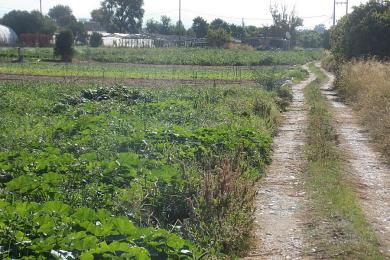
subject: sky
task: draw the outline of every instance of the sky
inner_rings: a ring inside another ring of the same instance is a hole
[[[257,26],[268,25],[273,22],[269,13],[270,0],[241,0],[237,1],[229,0],[182,0],[182,19],[184,24],[187,28],[191,26],[193,17],[201,16],[210,22],[214,19],[219,17],[231,23],[242,24],[242,18],[244,18],[245,25],[253,25]],[[270,1],[288,5],[290,9],[294,7],[298,16],[304,18],[304,28],[312,28],[317,24],[324,24],[329,27],[332,23],[333,5],[333,0],[272,0]],[[179,0],[144,0],[144,7],[145,11],[144,22],[152,18],[158,20],[161,15],[166,15],[172,18],[173,21],[177,21],[179,14]],[[100,0],[42,0],[43,9],[43,13],[47,13],[50,8],[58,4],[68,5],[73,9],[74,15],[78,18],[90,18],[90,14],[91,10],[99,8],[100,4]],[[14,9],[23,10],[39,10],[39,0],[0,0],[0,18],[6,13]],[[338,5],[336,9],[336,19],[340,18],[346,11],[345,5]],[[349,0],[349,12],[355,6],[368,1],[369,0]],[[339,2],[343,0],[336,0]]]

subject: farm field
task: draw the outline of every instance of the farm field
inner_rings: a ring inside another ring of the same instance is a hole
[[[119,79],[153,79],[176,80],[213,80],[236,81],[251,81],[255,80],[264,81],[272,79],[282,81],[288,78],[293,78],[299,82],[307,73],[299,67],[284,66],[274,67],[269,66],[259,67],[249,67],[227,66],[220,67],[212,66],[183,66],[137,65],[106,63],[76,63],[72,64],[56,63],[0,63],[0,74],[34,75],[39,76],[70,77],[104,78]]]
[[[181,48],[155,48],[151,49],[113,48],[98,48],[76,47],[75,60],[86,61],[109,62],[118,62],[140,64],[182,65],[225,66],[241,66],[274,65],[290,65],[303,64],[320,58],[322,54],[322,50],[302,50],[280,51],[265,51],[243,50],[215,49]],[[23,48],[23,54],[26,59],[53,59],[53,52],[52,48]],[[5,60],[10,60],[17,57],[17,48],[0,48],[0,59]]]
[[[152,257],[190,259],[204,255],[239,254],[248,242],[253,220],[251,216],[255,191],[254,182],[263,176],[265,167],[270,161],[272,140],[280,120],[280,112],[290,100],[287,88],[282,88],[268,91],[254,84],[245,86],[206,86],[200,87],[178,86],[151,88],[97,85],[93,83],[57,83],[40,81],[18,82],[2,81],[0,88],[0,245],[8,245],[0,250],[0,256],[10,258],[71,255],[77,258],[110,257],[120,251],[122,257],[145,259]]]

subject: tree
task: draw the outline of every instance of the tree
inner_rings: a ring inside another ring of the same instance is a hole
[[[336,26],[331,31],[331,49],[337,59],[345,59],[358,58],[368,56],[376,56],[381,59],[390,58],[390,33],[390,1],[385,1],[381,2],[377,1],[371,1],[366,4],[355,7],[353,12],[339,20]]]
[[[208,31],[209,25],[206,20],[199,16],[193,19],[193,23],[192,28],[194,32],[195,32],[196,38],[202,38],[206,37]]]
[[[323,43],[322,35],[314,30],[302,30],[304,31],[299,31],[297,35],[297,45],[301,46],[305,48],[321,48]]]
[[[315,26],[314,31],[316,31],[318,33],[323,34],[326,30],[326,28],[324,24],[319,24]]]
[[[288,9],[286,5],[282,5],[279,10],[279,5],[275,4],[272,6],[270,6],[270,10],[273,20],[273,24],[270,28],[269,32],[272,36],[284,38],[287,32],[291,35],[291,46],[295,46],[296,44],[297,33],[296,32],[297,27],[302,26],[304,20],[297,16],[295,12],[295,8],[292,9],[290,13],[288,13]]]
[[[217,28],[219,29],[209,29],[208,32],[207,37],[207,41],[210,47],[215,47],[220,48],[224,46],[231,41],[231,35],[228,33],[222,28]]]
[[[162,17],[161,15],[161,26],[159,32],[159,33],[167,35],[171,33],[173,29],[173,25],[170,18],[167,16],[163,15]]]
[[[13,29],[18,35],[19,37],[21,34],[28,33],[39,33],[43,26],[43,22],[41,18],[33,14],[26,11],[12,11],[6,14],[5,14],[1,20],[1,24],[3,24]]]
[[[216,30],[217,29],[223,29],[225,32],[230,33],[230,25],[225,21],[219,18],[218,18],[214,20],[210,23],[210,29]]]
[[[65,30],[67,29],[71,30],[74,37],[75,41],[82,44],[86,44],[87,42],[87,34],[84,27],[83,23],[77,21],[76,17],[73,14],[73,13],[72,9],[68,6],[61,5],[57,5],[55,6],[49,10],[48,14],[56,23],[61,30]]]
[[[174,28],[174,33],[175,35],[179,35],[181,36],[186,34],[186,30],[182,22],[180,21],[179,20],[176,24],[176,26]]]
[[[130,33],[136,33],[141,31],[143,15],[144,15],[144,9],[142,8],[144,3],[143,0],[104,0],[101,4],[101,8],[97,10],[92,11],[91,15],[95,21],[99,22],[106,28],[111,32]]]
[[[231,36],[237,39],[243,39],[243,38],[245,35],[245,31],[243,27],[242,26],[238,26],[234,24],[230,24],[230,30]]]
[[[323,47],[324,48],[328,50],[332,49],[331,48],[331,37],[330,30],[326,30],[322,35]]]
[[[57,24],[59,26],[64,28],[75,22],[76,22],[76,18],[74,17],[72,9],[68,6],[62,5],[57,5],[55,6],[49,10],[48,14],[50,18],[52,18]]]
[[[245,29],[246,35],[250,37],[259,37],[261,34],[261,28],[256,28],[258,27],[254,26],[249,25],[251,26],[246,26]]]
[[[57,35],[54,50],[54,55],[57,56],[61,56],[61,60],[66,62],[70,62],[72,61],[74,52],[73,47],[74,39],[73,34],[71,30],[63,30]]]
[[[146,28],[147,32],[152,33],[157,33],[165,35],[183,35],[187,33],[185,28],[182,23],[178,22],[177,22],[175,26],[172,22],[171,18],[167,16],[161,16],[161,21],[159,22],[152,19],[147,21],[146,26]]]
[[[95,32],[90,36],[90,46],[93,47],[98,47],[102,45],[103,43],[102,34]]]
[[[92,11],[91,14],[92,21],[98,22],[106,31],[111,32],[116,32],[115,25],[111,23],[111,18],[113,15],[112,13],[107,10],[101,8]]]
[[[159,33],[160,25],[160,23],[159,22],[154,20],[155,19],[149,19],[146,24],[146,31],[149,33]]]

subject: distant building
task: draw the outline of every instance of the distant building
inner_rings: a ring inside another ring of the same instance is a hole
[[[153,39],[147,35],[141,34],[127,34],[115,33],[111,33],[99,32],[102,34],[103,46],[106,47],[110,47],[131,48],[153,48],[155,47],[154,40],[155,39]]]
[[[6,26],[2,25],[0,25],[0,44],[1,46],[12,45],[16,44],[17,40],[18,42],[18,37],[14,30]]]
[[[80,19],[79,21],[83,23],[84,27],[85,30],[89,32],[103,32],[104,30],[103,26],[98,22],[88,20],[84,20]]]

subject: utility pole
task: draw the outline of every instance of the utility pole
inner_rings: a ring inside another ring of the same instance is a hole
[[[342,2],[337,2],[337,0],[334,0],[334,5],[333,20],[333,24],[335,27],[336,23],[336,4],[342,5],[345,4],[346,6],[346,15],[348,15],[349,7],[349,0],[341,1]]]
[[[42,0],[40,0],[40,11],[41,15],[43,15],[42,10]]]
[[[336,0],[334,0],[334,4],[333,19],[333,26],[335,26],[336,22]]]
[[[178,29],[180,30],[179,33],[179,44],[182,44],[180,43],[181,39],[182,31],[182,27],[181,12],[181,0],[179,0],[179,25],[178,23],[179,27]]]
[[[243,32],[241,37],[241,41],[243,41],[244,38],[246,33],[245,26],[244,18],[242,18],[242,26]]]
[[[181,23],[181,0],[179,0],[179,23]]]

